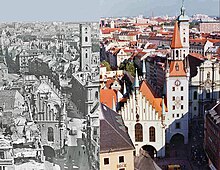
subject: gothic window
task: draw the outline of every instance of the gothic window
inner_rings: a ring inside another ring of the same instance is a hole
[[[85,37],[85,42],[88,42],[88,37]]]
[[[135,142],[142,142],[143,140],[143,128],[141,124],[139,123],[138,122],[135,126]]]
[[[197,91],[194,91],[193,98],[195,100],[197,100]]]
[[[149,130],[149,136],[150,142],[155,142],[155,128],[154,127],[150,127]]]
[[[48,127],[48,141],[54,142],[52,141],[54,141],[54,131],[52,127]]]

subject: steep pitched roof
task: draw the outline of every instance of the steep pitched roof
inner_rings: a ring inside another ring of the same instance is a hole
[[[182,44],[180,39],[180,35],[178,26],[178,22],[176,22],[174,27],[174,31],[171,44],[171,48],[173,49],[178,48],[182,48]]]
[[[171,61],[170,64],[170,75],[171,77],[175,77],[178,76],[176,77],[183,76],[185,77],[186,76],[186,72],[184,67],[184,63],[183,62],[185,61]]]
[[[101,104],[100,123],[100,153],[123,151],[124,150],[134,150],[134,146],[127,132],[121,115],[120,115],[103,104]]]
[[[117,98],[115,90],[111,89],[101,89],[100,92],[100,102],[104,104],[110,108],[112,108],[113,104],[113,97],[115,102],[117,101]],[[116,103],[115,104],[116,106]]]
[[[161,117],[162,113],[162,98],[156,95],[156,94],[149,84],[148,83],[147,81],[143,81],[140,87],[140,91],[144,97],[148,100],[149,100],[150,103],[155,109],[159,114],[159,117]]]
[[[0,90],[0,107],[2,107],[6,110],[14,109],[15,100],[16,90]]]

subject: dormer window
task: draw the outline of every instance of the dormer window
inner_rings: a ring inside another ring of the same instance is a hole
[[[179,64],[177,62],[175,66],[176,71],[179,71]]]

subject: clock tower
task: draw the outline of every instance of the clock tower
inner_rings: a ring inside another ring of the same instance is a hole
[[[184,143],[187,144],[188,142],[188,113],[189,107],[188,109],[189,93],[189,79],[190,73],[188,61],[184,51],[184,47],[181,39],[179,25],[177,21],[174,27],[174,31],[171,46],[171,60],[167,60],[166,67],[166,96],[167,106],[168,112],[165,118],[166,123],[167,127],[166,132],[166,142],[170,144],[170,141],[174,135],[179,134],[184,137]]]

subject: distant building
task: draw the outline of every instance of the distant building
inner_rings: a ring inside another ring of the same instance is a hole
[[[31,111],[33,114],[33,120],[36,121],[39,126],[39,127],[41,134],[42,146],[51,148],[54,150],[60,150],[63,148],[65,140],[65,122],[64,122],[66,118],[66,104],[63,99],[64,99],[62,94],[61,93],[60,89],[58,89],[48,77],[44,76],[40,76],[40,84],[32,91],[33,95],[29,96],[29,98],[31,105]],[[49,155],[44,155],[47,156]]]
[[[14,170],[14,163],[13,154],[11,142],[1,137],[0,138],[0,169],[3,170]]]
[[[6,84],[8,80],[8,68],[5,64],[0,62],[0,87],[4,85],[6,85]]]
[[[0,108],[4,111],[12,111],[12,112],[18,109],[19,110],[21,110],[21,113],[24,108],[24,97],[16,90],[0,90]]]
[[[210,22],[212,21],[208,22],[202,22],[199,24],[200,28],[200,32],[203,33],[208,33],[219,32],[220,30],[220,23],[216,21],[214,22]]]
[[[189,97],[189,117],[190,119],[198,116],[203,117],[209,103],[217,101],[220,97],[220,69],[219,62],[215,60],[204,60],[204,58],[199,58],[192,55],[194,54],[190,54],[189,57],[190,70]]]
[[[220,133],[220,104],[218,101],[217,104],[211,109],[207,111],[205,118],[205,130],[204,143],[204,147],[209,160],[209,167],[214,170],[219,170],[220,168],[220,159],[219,155],[220,151],[220,137],[219,139]]]
[[[100,170],[108,170],[119,169],[134,170],[134,146],[128,134],[125,126],[122,119],[122,116],[115,112],[114,111],[103,104],[101,104],[101,111],[99,116],[100,120]]]

